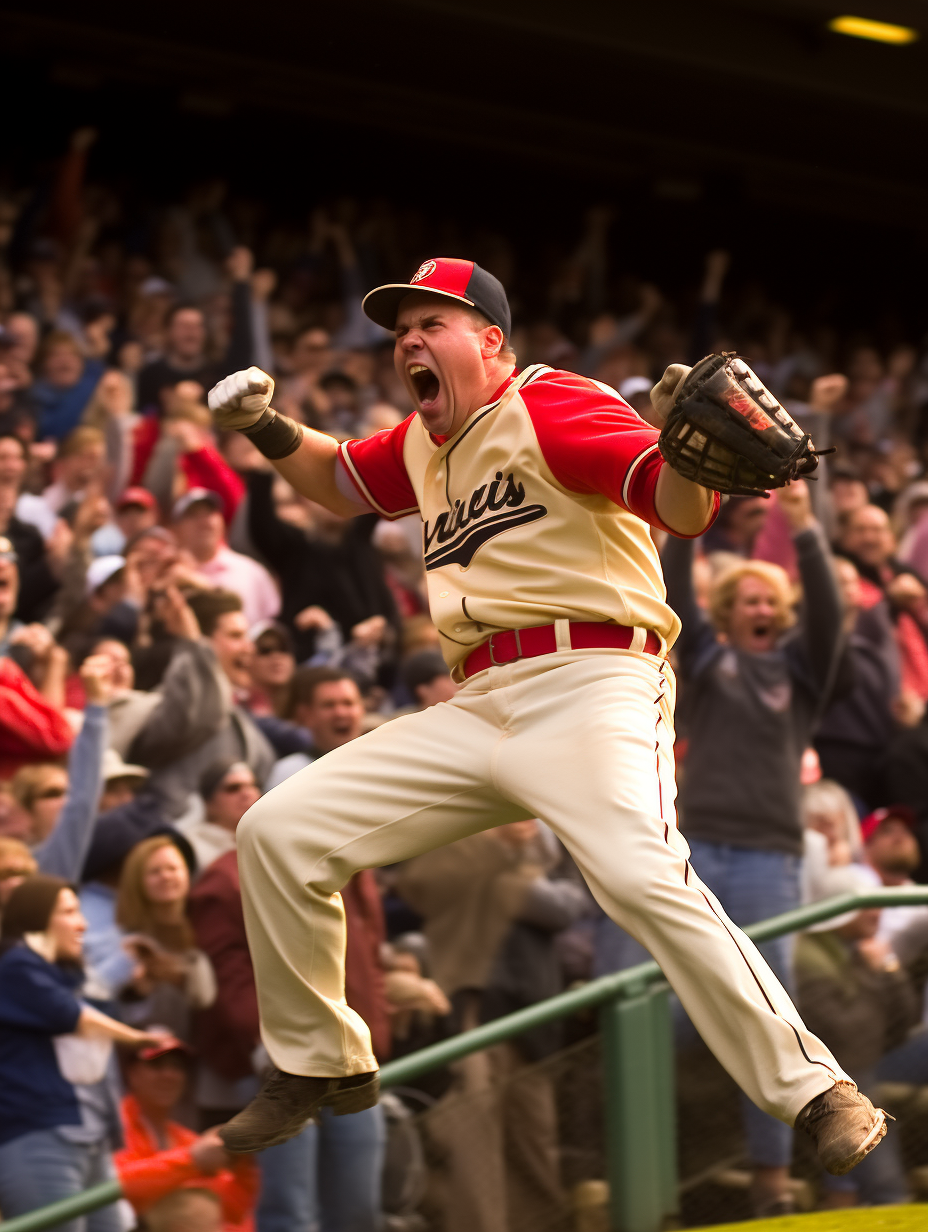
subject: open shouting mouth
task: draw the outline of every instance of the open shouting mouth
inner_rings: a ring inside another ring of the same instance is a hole
[[[409,366],[408,373],[413,385],[420,404],[423,408],[428,408],[434,405],[438,398],[440,391],[440,382],[438,377],[426,366],[420,363],[414,363]]]

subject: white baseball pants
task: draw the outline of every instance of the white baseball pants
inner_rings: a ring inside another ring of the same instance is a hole
[[[609,648],[595,651],[562,651],[489,669],[471,678],[452,701],[396,720],[333,752],[270,791],[242,818],[237,836],[247,930],[255,968],[263,1038],[274,1064],[288,1073],[334,1077],[376,1069],[367,1027],[344,1000],[345,922],[339,890],[357,870],[397,862],[482,830],[518,819],[541,817],[564,842],[604,910],[652,953],[708,1046],[757,1106],[791,1124],[808,1101],[845,1076],[823,1044],[806,1029],[785,992],[753,944],[732,923],[688,863],[689,848],[675,825],[673,746],[673,677],[669,664],[649,655]]]

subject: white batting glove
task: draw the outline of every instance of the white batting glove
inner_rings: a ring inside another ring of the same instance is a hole
[[[651,403],[661,423],[666,421],[674,402],[677,393],[692,369],[686,365],[676,363],[668,366],[659,382],[652,387],[650,394]]]
[[[275,383],[272,377],[257,367],[253,366],[245,370],[239,371],[225,378],[212,388],[208,396],[208,405],[217,427],[221,429],[245,430],[257,423],[269,406],[274,392]]]

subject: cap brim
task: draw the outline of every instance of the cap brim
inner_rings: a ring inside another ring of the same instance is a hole
[[[124,763],[118,770],[105,776],[104,782],[106,783],[120,779],[136,779],[145,780],[150,776],[150,772],[148,768],[138,765]]]
[[[463,296],[425,286],[412,285],[408,284],[386,284],[370,291],[362,300],[362,309],[369,318],[382,327],[391,331],[395,330],[396,318],[400,303],[409,294],[418,292],[450,299],[470,307],[475,307],[474,302]]]

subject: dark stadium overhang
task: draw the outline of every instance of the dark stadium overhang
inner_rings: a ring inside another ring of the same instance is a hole
[[[157,95],[172,110],[219,120],[258,111],[396,133],[400,158],[409,135],[509,154],[524,168],[541,161],[599,181],[642,185],[659,197],[685,201],[729,176],[745,199],[922,229],[928,205],[928,172],[923,155],[928,129],[928,6],[920,0],[835,4],[817,0],[776,0],[620,2],[540,0],[340,0],[339,5],[233,1],[222,6],[167,0],[157,6],[85,2],[77,20],[73,4],[6,4],[0,16],[0,54],[10,80],[27,71],[39,72],[55,89],[87,95],[106,88]],[[923,40],[898,49],[829,34],[826,19],[847,8],[856,13],[926,29]]]

